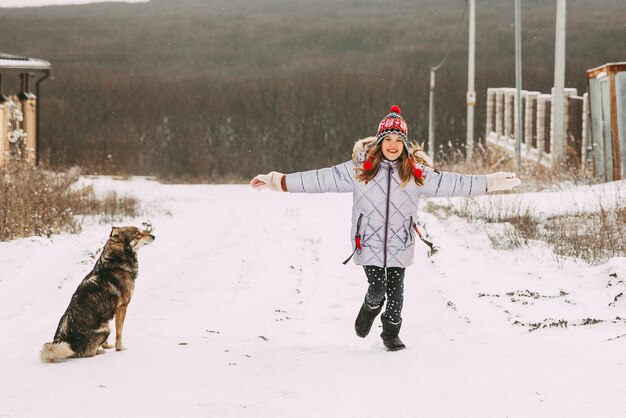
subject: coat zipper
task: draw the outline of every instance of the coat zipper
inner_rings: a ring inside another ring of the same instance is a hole
[[[390,196],[391,176],[393,172],[393,167],[389,164],[388,176],[387,195],[386,206],[385,229],[384,252],[384,260],[383,267],[387,267],[387,252],[388,230],[389,216]]]

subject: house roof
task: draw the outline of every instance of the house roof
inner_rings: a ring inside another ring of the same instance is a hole
[[[50,62],[44,60],[22,56],[14,55],[0,52],[0,71],[5,70],[28,71],[42,71],[49,70],[51,66]]]
[[[602,75],[606,76],[608,74],[613,74],[626,71],[626,61],[624,62],[620,62],[608,63],[592,69],[587,70],[587,78],[590,79],[596,78],[598,75]]]

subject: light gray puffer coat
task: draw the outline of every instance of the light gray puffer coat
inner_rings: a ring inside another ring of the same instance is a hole
[[[472,176],[437,171],[427,166],[416,164],[422,171],[425,179],[424,186],[419,186],[412,179],[403,189],[397,171],[398,162],[383,161],[377,175],[367,184],[357,181],[354,168],[362,164],[357,157],[362,151],[364,144],[369,145],[374,138],[367,138],[356,143],[353,154],[353,160],[328,168],[288,174],[285,178],[288,192],[299,193],[349,192],[353,194],[352,224],[350,237],[353,250],[355,246],[355,234],[360,233],[362,249],[354,254],[354,262],[358,265],[372,265],[380,267],[407,267],[413,263],[415,243],[415,234],[413,227],[419,200],[422,195],[439,197],[454,196],[473,196],[486,193],[486,176]]]

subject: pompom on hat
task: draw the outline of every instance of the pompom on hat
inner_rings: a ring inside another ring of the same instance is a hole
[[[379,124],[377,134],[376,146],[379,145],[383,138],[387,135],[392,134],[396,134],[402,138],[405,147],[407,150],[409,146],[408,141],[408,128],[404,119],[401,115],[401,110],[399,106],[394,105],[390,108],[390,112]]]

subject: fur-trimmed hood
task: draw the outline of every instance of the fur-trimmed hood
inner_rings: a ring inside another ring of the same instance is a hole
[[[375,146],[377,139],[376,137],[373,136],[365,138],[356,141],[353,147],[352,154],[352,160],[354,163],[361,164],[367,159],[367,155],[371,149]],[[407,151],[415,163],[423,164],[432,167],[432,162],[429,156],[423,151],[421,147],[413,143]]]

